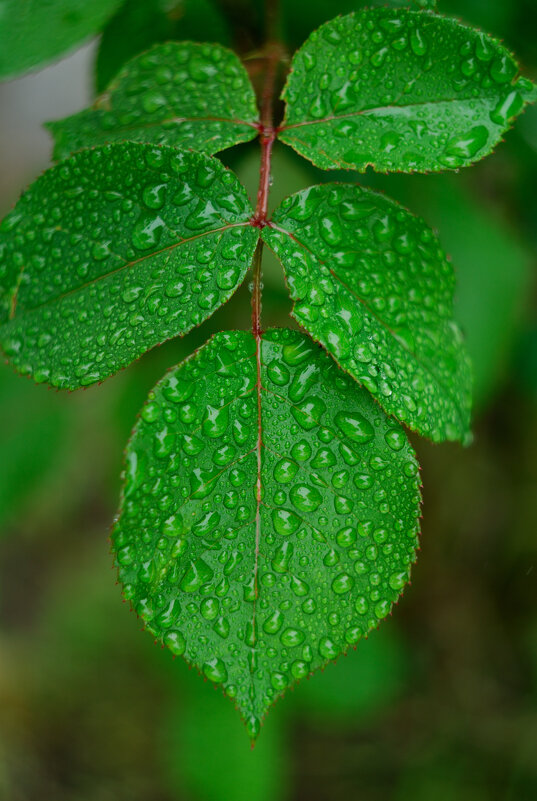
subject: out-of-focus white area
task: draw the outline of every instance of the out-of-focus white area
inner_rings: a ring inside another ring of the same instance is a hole
[[[93,93],[93,65],[98,41],[94,40],[69,56],[42,70],[5,83],[0,83],[0,148],[2,168],[0,172],[0,216],[10,209],[26,186],[44,169],[49,165],[52,146],[51,136],[42,126],[43,122],[66,116],[82,109],[88,105]]]

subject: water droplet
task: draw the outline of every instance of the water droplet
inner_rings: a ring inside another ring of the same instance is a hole
[[[333,215],[324,215],[319,222],[319,228],[321,236],[326,243],[331,246],[336,246],[341,243],[343,236],[343,232],[339,218],[337,215],[331,214]]]
[[[263,622],[263,630],[268,634],[276,634],[280,629],[283,624],[284,618],[283,614],[280,610],[276,610]]]
[[[294,647],[299,645],[303,643],[305,639],[305,634],[298,629],[292,628],[288,628],[284,630],[280,637],[282,644],[286,647]]]
[[[183,577],[180,583],[180,587],[184,592],[189,593],[195,592],[212,579],[213,575],[213,570],[203,559],[199,558],[195,561],[191,561],[190,565]]]
[[[180,656],[184,653],[186,646],[185,640],[180,631],[167,631],[163,638],[163,641],[166,646],[175,656]]]
[[[227,679],[228,676],[226,667],[223,661],[216,657],[213,658],[205,662],[203,666],[203,671],[206,677],[211,681],[217,683],[224,683]]]
[[[514,89],[501,100],[498,103],[490,115],[491,120],[495,123],[502,126],[506,125],[511,119],[520,113],[524,106],[524,100]]]
[[[335,659],[338,655],[339,651],[336,644],[328,637],[324,637],[319,640],[319,652],[321,656],[325,659]]]
[[[203,433],[208,437],[213,438],[220,438],[225,432],[229,424],[229,407],[225,406],[217,408],[207,404],[207,408],[202,426]]]
[[[132,243],[134,247],[140,250],[146,250],[155,247],[159,242],[164,224],[163,220],[159,217],[151,218],[143,218],[137,222],[133,229],[131,237]]]
[[[377,618],[381,619],[385,617],[389,612],[391,607],[391,603],[385,599],[378,602],[375,607],[374,611]]]
[[[219,603],[217,599],[213,598],[204,598],[200,606],[200,611],[202,615],[205,619],[210,621],[215,620],[219,613]]]
[[[354,585],[354,579],[347,574],[339,574],[333,581],[331,586],[334,593],[341,595],[346,593],[350,591]]]
[[[273,472],[274,477],[277,482],[285,484],[292,482],[296,475],[300,467],[292,460],[283,458],[276,465]]]
[[[427,51],[427,44],[425,39],[421,31],[417,29],[412,30],[410,36],[410,44],[411,48],[415,55],[419,56],[423,56]]]
[[[401,429],[391,429],[385,433],[385,439],[386,442],[392,450],[397,451],[401,450],[404,446],[406,441],[406,437],[404,431]]]
[[[274,509],[272,512],[272,520],[276,532],[282,536],[290,536],[296,532],[300,525],[300,519],[293,513],[285,509]]]
[[[365,417],[357,412],[350,413],[338,412],[334,418],[337,426],[343,433],[347,437],[354,442],[361,443],[365,443],[371,440],[374,436],[374,431],[373,427]]]
[[[301,484],[292,486],[290,493],[290,498],[294,506],[301,511],[308,512],[316,511],[322,501],[322,497],[319,491],[313,487],[303,484]]]
[[[163,183],[158,185],[147,186],[143,191],[143,201],[148,208],[155,209],[159,209],[164,205],[166,194],[166,184]]]
[[[490,74],[494,81],[501,84],[510,82],[515,76],[517,72],[517,66],[516,64],[508,53],[502,53],[501,55],[495,58],[490,67]]]
[[[283,386],[287,385],[290,379],[290,375],[289,371],[285,365],[281,363],[281,361],[275,359],[267,368],[267,374],[271,381],[278,386]]]
[[[474,157],[487,143],[489,136],[488,129],[482,125],[476,126],[463,135],[459,135],[450,139],[445,148],[445,154],[441,158],[442,163],[446,163],[446,166],[452,166],[446,162],[452,159],[460,159],[462,160]]]

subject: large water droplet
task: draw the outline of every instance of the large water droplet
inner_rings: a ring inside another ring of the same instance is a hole
[[[364,416],[357,412],[348,413],[338,412],[334,418],[337,426],[352,442],[363,443],[370,441],[374,436],[374,428]]]

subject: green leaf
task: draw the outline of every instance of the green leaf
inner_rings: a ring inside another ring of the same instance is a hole
[[[246,71],[235,54],[219,45],[171,42],[157,45],[147,52],[131,60],[91,108],[61,120],[47,123],[55,139],[54,158],[60,159],[79,149],[106,143],[125,140],[185,147],[212,154],[238,143],[249,141],[258,135],[256,124],[258,116],[255,94]]]
[[[433,233],[424,222],[384,196],[354,185],[326,184],[301,191],[282,202],[261,235],[282,261],[294,304],[293,315],[315,340],[320,342],[344,369],[373,394],[384,410],[417,431],[435,441],[466,439],[469,433],[471,398],[471,369],[460,331],[452,319],[454,273]]]
[[[102,380],[165,339],[183,334],[210,316],[235,290],[245,277],[259,234],[249,223],[252,212],[246,193],[233,174],[210,156],[161,147],[129,143],[84,151],[45,172],[28,190],[0,226],[0,324],[0,344],[17,370],[56,387],[72,389]]]
[[[159,42],[178,40],[213,42],[228,45],[231,39],[227,24],[219,9],[209,0],[163,0],[127,0],[103,31],[96,62],[96,82],[98,91],[102,92],[125,63],[131,58]]]
[[[417,461],[400,425],[383,414],[366,391],[357,387],[322,350],[297,331],[272,330],[258,342],[247,332],[227,332],[218,334],[194,356],[170,371],[151,392],[127,449],[127,472],[121,511],[112,538],[124,594],[154,636],[220,686],[235,702],[253,739],[269,706],[292,684],[336,658],[385,618],[406,582],[416,554],[420,493]]]
[[[534,97],[535,87],[526,78],[517,78],[519,68],[512,56],[499,42],[454,20],[417,11],[377,8],[334,19],[315,31],[295,55],[283,96],[287,103],[285,118],[279,134],[279,138],[322,169],[343,168],[365,171],[368,165],[381,172],[395,170],[424,172],[465,166],[490,153],[514,119]]]
[[[0,0],[0,80],[31,70],[61,55],[66,51],[100,30],[121,4],[120,0],[35,0]]]

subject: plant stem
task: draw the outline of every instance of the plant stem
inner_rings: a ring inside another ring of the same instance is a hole
[[[261,229],[267,225],[267,217],[270,186],[272,148],[276,135],[276,131],[273,121],[273,108],[275,84],[278,66],[281,56],[281,46],[275,42],[268,41],[266,48],[266,65],[265,78],[261,98],[261,121],[259,127],[259,135],[261,151],[258,189],[256,207],[253,219],[253,225]],[[252,294],[252,330],[255,336],[259,336],[261,332],[260,316],[261,312],[261,267],[263,247],[263,241],[259,240],[254,257],[254,270]]]
[[[267,218],[270,181],[272,148],[276,134],[273,119],[273,109],[275,86],[278,67],[282,54],[282,48],[275,40],[278,0],[266,0],[267,44],[265,50],[266,67],[263,87],[261,95],[261,114],[259,128],[259,135],[261,150],[258,193],[256,207],[252,223],[256,227],[262,230],[268,223]],[[261,530],[261,520],[260,511],[262,496],[262,425],[261,392],[262,388],[261,369],[261,300],[263,241],[260,237],[256,247],[253,263],[252,310],[252,331],[256,345],[256,364],[257,378],[256,382],[258,431],[257,436],[257,471],[256,492],[254,596],[252,627],[253,631],[254,643],[256,639],[256,612],[258,592],[258,567]],[[252,648],[252,658],[255,650],[255,644]]]
[[[260,337],[262,332],[261,327],[261,282],[262,272],[261,268],[263,249],[263,241],[259,239],[254,253],[253,262],[253,278],[251,303],[252,313],[252,333],[257,341]]]

